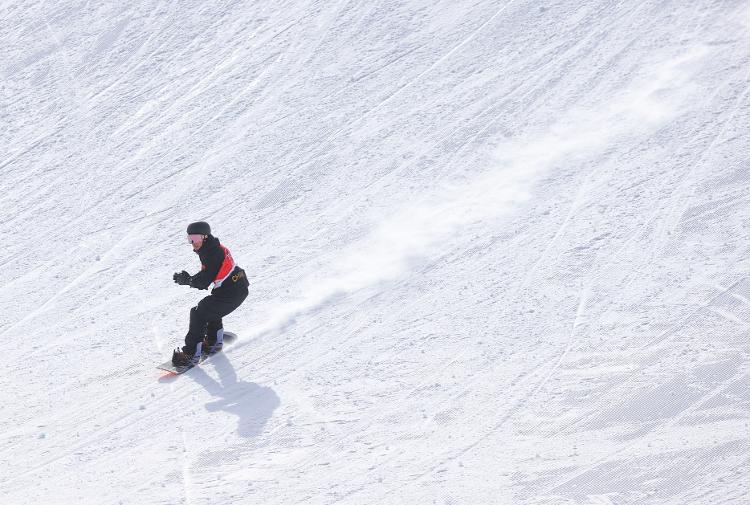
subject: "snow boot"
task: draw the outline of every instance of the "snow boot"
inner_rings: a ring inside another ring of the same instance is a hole
[[[209,335],[204,338],[203,343],[203,347],[205,355],[211,355],[221,351],[223,347],[223,329],[219,329],[214,336]]]
[[[183,349],[178,348],[173,352],[172,363],[174,366],[185,367],[191,367],[197,365],[201,361],[202,355],[202,343],[198,343],[194,354],[190,354]]]

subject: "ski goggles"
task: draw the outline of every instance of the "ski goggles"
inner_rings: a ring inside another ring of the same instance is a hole
[[[200,234],[192,234],[188,235],[188,241],[190,244],[194,244],[202,242],[204,236]]]

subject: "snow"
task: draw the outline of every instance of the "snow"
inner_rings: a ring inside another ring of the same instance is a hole
[[[493,1],[297,2],[2,2],[0,209],[4,245],[0,250],[0,327],[5,345],[0,446],[1,503],[194,504],[224,503],[393,504],[742,504],[750,486],[750,289],[749,236],[750,3],[742,2]],[[240,340],[223,354],[180,377],[163,376],[156,368],[184,338],[189,310],[205,293],[172,284],[172,272],[199,268],[183,230],[195,220],[207,220],[250,277],[250,296],[224,323]]]

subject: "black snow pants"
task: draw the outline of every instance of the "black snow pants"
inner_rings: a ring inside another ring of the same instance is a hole
[[[242,304],[248,295],[248,282],[243,270],[237,269],[243,274],[231,276],[223,283],[221,287],[213,290],[211,294],[200,301],[197,306],[193,307],[190,312],[190,320],[188,333],[185,337],[185,345],[182,350],[190,355],[195,354],[197,346],[208,335],[212,337],[216,335],[219,330],[223,329],[222,318],[232,312]]]

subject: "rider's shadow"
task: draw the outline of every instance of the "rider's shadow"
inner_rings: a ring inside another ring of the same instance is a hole
[[[272,416],[274,411],[280,404],[280,399],[271,388],[244,381],[238,381],[236,373],[225,353],[220,352],[211,357],[210,362],[218,372],[219,382],[212,378],[200,367],[195,367],[189,375],[205,388],[212,395],[218,399],[205,404],[206,410],[213,412],[222,410],[238,416],[238,432],[241,437],[255,437],[261,434],[266,424]]]

